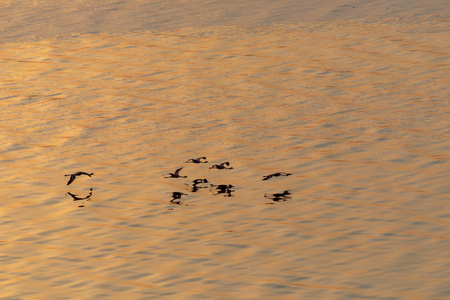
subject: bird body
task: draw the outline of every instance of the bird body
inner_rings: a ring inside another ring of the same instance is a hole
[[[95,174],[93,173],[88,173],[80,171],[72,174],[64,175],[66,176],[70,176],[70,178],[67,184],[68,185],[69,185],[75,180],[77,176],[84,175],[86,175],[90,177]]]

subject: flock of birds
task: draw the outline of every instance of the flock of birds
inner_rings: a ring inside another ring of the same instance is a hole
[[[216,185],[212,184],[206,179],[196,179],[192,181],[192,192],[196,192],[200,188],[204,187],[208,187],[214,191],[212,191],[214,195],[221,194],[228,197],[232,196],[233,189],[233,185],[227,184]],[[291,194],[288,189],[281,193],[269,194],[265,194],[263,197],[270,198],[275,202],[286,201],[291,198]],[[181,197],[188,194],[180,192],[172,192],[172,200],[169,202],[180,205],[182,204]],[[230,166],[230,162],[226,161],[219,164],[215,164],[210,167],[209,166],[209,170],[214,169],[222,170],[227,169],[234,169]],[[187,175],[181,175],[180,173],[183,167],[176,169],[173,173],[169,173],[163,178],[187,178]],[[280,172],[276,172],[268,175],[263,176],[262,180],[268,180],[275,177],[284,176],[289,176],[293,173]],[[186,163],[195,163],[193,164],[208,163],[205,157],[201,157],[197,158],[192,158],[187,160]],[[205,186],[200,187],[201,184],[208,184]]]
[[[212,184],[206,179],[196,179],[192,181],[192,192],[195,192],[201,188],[204,188],[208,187],[212,191],[214,195],[221,194],[225,196],[232,197],[233,185],[227,184],[216,185]],[[270,194],[264,194],[264,197],[269,198],[276,202],[291,200],[291,194],[288,189],[280,193]],[[73,183],[78,176],[85,175],[90,177],[95,174],[80,171],[75,173],[64,175],[66,176],[70,176],[67,186]],[[216,169],[220,170],[229,169],[233,169],[228,161],[219,164],[215,164],[208,168],[209,170]],[[181,205],[182,203],[181,198],[187,194],[180,192],[173,192],[171,203]],[[173,173],[169,173],[163,178],[187,178],[187,175],[179,175],[183,167],[176,169]],[[273,173],[263,176],[262,180],[264,181],[275,177],[292,175],[292,173],[280,172]],[[186,163],[195,163],[193,164],[208,163],[205,157],[201,157],[197,158],[193,158],[186,161]],[[89,194],[85,197],[79,197],[76,195],[69,192],[67,194],[72,197],[74,201],[89,199],[92,195],[92,187]]]

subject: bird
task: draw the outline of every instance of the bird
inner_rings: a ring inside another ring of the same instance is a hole
[[[187,178],[187,176],[183,176],[179,175],[179,172],[184,168],[182,167],[178,169],[173,173],[168,173],[170,176],[163,177],[166,178]]]
[[[198,158],[190,159],[185,162],[188,163],[197,163],[197,164],[201,163],[205,163],[209,162],[207,160],[206,162],[206,157],[200,157]],[[202,161],[202,159],[205,160],[205,161]]]
[[[227,167],[225,166],[229,166],[229,162],[224,162],[218,165],[217,164],[212,166],[213,167],[208,168],[211,169],[215,168],[220,169],[233,169],[233,167]]]
[[[270,174],[266,176],[265,177],[264,175],[262,180],[267,180],[273,177],[284,176],[289,176],[293,174],[291,173],[282,172],[278,172],[276,173]]]
[[[70,185],[76,178],[77,177],[75,176],[86,175],[90,177],[95,174],[93,173],[88,173],[80,171],[72,174],[64,175],[66,176],[70,176],[70,178],[67,184],[68,185]]]

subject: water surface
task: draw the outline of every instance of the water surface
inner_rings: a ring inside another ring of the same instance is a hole
[[[0,219],[1,299],[147,299],[151,298],[190,299],[445,299],[449,297],[449,139],[449,64],[448,21],[437,16],[423,16],[412,21],[402,17],[378,17],[373,19],[260,26],[220,26],[120,33],[82,33],[26,42],[12,42],[1,45],[0,178]],[[78,171],[94,172],[93,178],[79,177],[68,187],[66,174]],[[264,181],[262,176],[281,171],[293,174]],[[179,167],[188,178],[163,178]],[[232,170],[209,169],[213,164],[229,161]],[[209,163],[192,165],[185,160],[205,156]],[[192,180],[205,178],[209,181],[193,189]],[[289,190],[289,197],[269,196]]]

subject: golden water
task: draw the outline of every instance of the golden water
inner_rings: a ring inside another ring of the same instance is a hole
[[[164,297],[174,299],[446,299],[450,298],[449,187],[449,60],[448,21],[435,17],[410,20],[402,18],[383,18],[310,24],[274,25],[252,29],[228,26],[121,34],[87,34],[1,45],[0,178],[0,279],[0,299],[143,299]],[[206,185],[192,193],[192,180],[205,177],[213,185],[232,185],[230,193],[219,193],[215,186]],[[93,178],[79,177],[68,187],[66,174],[78,171],[94,172]],[[275,201],[264,195],[287,191],[292,195],[284,201]],[[229,160],[232,170],[208,170],[211,165]],[[187,178],[163,178],[181,166]],[[294,174],[262,181],[264,175],[281,171]],[[207,164],[187,164],[186,159],[207,156]],[[171,204],[172,192],[182,192],[181,205]],[[88,196],[92,187],[92,197],[74,202],[69,192],[81,198]]]

